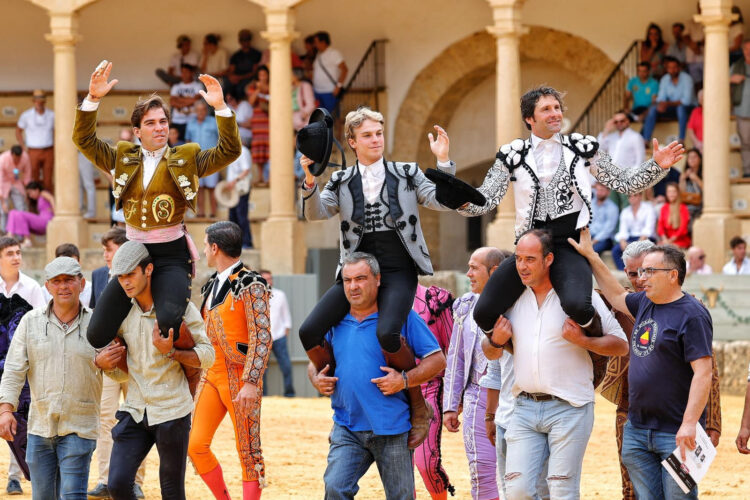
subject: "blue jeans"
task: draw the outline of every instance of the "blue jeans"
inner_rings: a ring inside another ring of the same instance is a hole
[[[649,109],[648,114],[645,120],[641,133],[645,140],[650,141],[656,124],[657,118],[662,117],[673,118],[677,117],[679,129],[679,140],[684,140],[686,132],[686,128],[692,106],[687,105],[669,106],[664,113],[658,113],[656,105],[652,105]]]
[[[660,462],[668,457],[676,448],[675,434],[671,433],[635,428],[628,420],[625,424],[622,451],[622,461],[628,471],[637,498],[644,500],[668,499],[698,499],[698,487],[694,488],[689,494],[684,494],[681,489]]]
[[[240,196],[239,201],[237,205],[229,209],[229,220],[239,225],[242,233],[242,248],[253,248],[253,242],[250,224],[248,219],[249,201],[250,192]]]
[[[336,105],[338,100],[336,96],[332,93],[321,93],[315,92],[314,95],[318,101],[320,106],[327,110],[333,115],[335,112]]]
[[[28,434],[26,457],[30,472],[31,478],[33,500],[47,500],[61,498],[67,500],[86,500],[90,464],[92,455],[96,445],[96,440],[82,438],[75,434],[45,438],[32,434]]]
[[[507,499],[507,493],[505,487],[505,481],[504,477],[506,472],[507,442],[505,438],[506,429],[496,424],[496,445],[497,461],[499,476],[501,480],[500,484],[503,491],[503,496]],[[536,487],[536,494],[533,498],[537,500],[541,499],[548,500],[550,497],[546,479],[548,463],[546,461],[540,472]]]
[[[357,482],[366,473],[373,461],[376,463],[384,489],[386,500],[413,500],[415,492],[412,457],[412,452],[408,449],[407,442],[408,433],[393,435],[375,435],[370,431],[351,431],[347,428],[334,423],[329,439],[330,443],[327,466],[324,476],[325,500],[354,499],[359,489]]]
[[[287,346],[287,336],[285,336],[272,342],[272,351],[278,363],[284,379],[284,397],[293,397],[296,395],[293,385],[292,368]],[[264,395],[266,395],[266,385],[265,381],[266,375],[264,371],[264,381],[263,385]]]
[[[547,458],[548,462],[547,484],[551,498],[562,500],[567,499],[578,499],[580,495],[580,478],[584,453],[593,427],[594,416],[593,403],[588,403],[580,407],[575,407],[564,401],[555,399],[548,401],[538,402],[519,396],[516,401],[510,425],[505,435],[507,444],[506,472],[504,479],[508,500],[533,499],[537,493],[538,479]]]

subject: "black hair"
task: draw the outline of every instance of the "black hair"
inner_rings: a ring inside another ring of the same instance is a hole
[[[20,241],[16,238],[12,236],[2,236],[0,239],[0,253],[7,248],[14,246],[20,246]]]
[[[149,255],[148,255],[139,262],[136,267],[138,267],[145,273],[146,268],[148,265],[153,263],[153,258]]]
[[[57,246],[55,250],[55,257],[60,257],[62,256],[74,258],[77,260],[80,260],[80,252],[78,248],[75,244],[69,243],[64,243]]]
[[[663,39],[663,35],[662,30],[658,25],[654,23],[650,23],[647,28],[645,39],[642,43],[646,48],[652,48],[651,43],[649,39],[649,32],[653,29],[657,30],[659,35],[659,39],[655,48],[658,52],[663,49],[665,43]]]
[[[10,150],[12,155],[15,156],[21,156],[23,152],[23,148],[19,145],[13,145]]]
[[[327,44],[328,45],[330,45],[331,41],[329,33],[325,31],[320,31],[315,34],[316,38],[321,41]]]
[[[731,249],[733,249],[737,246],[742,244],[746,246],[746,242],[742,237],[738,236],[734,236],[730,241],[729,244]]]
[[[545,258],[548,254],[553,253],[553,239],[552,234],[548,229],[533,228],[535,229],[530,229],[522,233],[518,239],[520,239],[527,235],[532,235],[538,238],[541,244],[542,248],[542,254]]]
[[[662,259],[666,267],[670,267],[676,269],[678,273],[678,284],[682,287],[686,274],[686,263],[684,255],[682,251],[676,247],[669,245],[658,245],[653,247],[652,247],[645,252],[647,254],[659,252],[663,255]]]
[[[207,242],[211,245],[216,244],[221,251],[230,257],[235,258],[240,257],[242,250],[242,232],[240,228],[236,223],[229,221],[221,221],[212,224],[206,228]]]

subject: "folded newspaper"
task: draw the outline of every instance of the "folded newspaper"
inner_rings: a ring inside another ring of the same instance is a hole
[[[693,450],[686,450],[686,460],[682,461],[679,447],[675,449],[671,455],[661,462],[662,464],[686,495],[695,488],[705,475],[709,467],[716,455],[716,450],[707,434],[698,422],[696,425],[696,448]]]

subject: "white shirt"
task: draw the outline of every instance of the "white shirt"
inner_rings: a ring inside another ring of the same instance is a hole
[[[750,258],[746,257],[743,260],[739,270],[737,268],[736,263],[733,257],[723,268],[723,274],[728,275],[745,275],[750,274]]]
[[[252,138],[252,129],[239,125],[249,120],[253,117],[253,108],[247,100],[242,100],[237,106],[236,113],[236,117],[239,129],[241,140],[242,138],[243,143],[248,143]]]
[[[224,283],[229,277],[235,267],[241,261],[238,259],[224,270],[218,274],[213,286],[209,292],[210,296],[210,303],[209,307],[214,307],[214,294],[219,290],[220,290]]]
[[[655,212],[651,203],[646,201],[642,201],[635,215],[633,213],[632,206],[627,207],[621,212],[620,217],[619,230],[615,237],[616,241],[627,240],[632,237],[653,237],[656,223],[656,217]]]
[[[291,314],[286,296],[283,291],[273,288],[271,292],[269,303],[272,340],[275,341],[284,337],[286,334],[287,329],[291,329],[292,323]]]
[[[227,173],[226,178],[227,181],[232,181],[238,178],[241,173],[250,170],[252,161],[251,153],[247,147],[242,146],[241,154],[238,159],[231,163],[226,170]]]
[[[502,389],[499,390],[498,405],[495,416],[495,424],[506,430],[509,428],[511,417],[514,409],[515,401],[515,397],[513,394],[513,388],[515,381],[514,365],[513,356],[505,350],[499,361],[501,368]]]
[[[12,286],[9,292],[4,281],[0,276],[0,293],[9,299],[14,294],[18,295],[29,303],[34,308],[42,307],[47,304],[43,292],[42,287],[32,278],[19,271],[19,277],[17,282]]]
[[[536,174],[542,187],[546,187],[549,183],[557,170],[560,164],[562,153],[562,145],[559,134],[555,134],[548,139],[542,139],[531,133],[531,144],[536,166]]]
[[[344,60],[342,54],[337,50],[329,46],[326,50],[317,54],[313,64],[313,85],[315,92],[322,93],[332,93],[336,87],[341,71],[339,66]]]
[[[21,114],[17,123],[18,127],[24,130],[26,146],[32,149],[40,149],[54,146],[54,112],[46,107],[44,111],[41,115],[33,107],[25,111]]]
[[[686,262],[686,268],[688,273],[691,273],[699,275],[709,275],[713,273],[711,266],[705,263],[702,267],[695,271],[691,271],[691,267],[689,263],[690,262]]]
[[[170,91],[170,96],[183,97],[194,97],[198,95],[200,90],[203,90],[203,85],[195,81],[187,83],[181,82],[173,85]],[[179,124],[186,124],[190,116],[195,116],[194,105],[181,107],[172,107],[172,123]]]
[[[363,192],[366,200],[369,204],[375,202],[379,196],[385,179],[385,168],[383,159],[382,157],[371,165],[363,165],[362,163],[358,163],[359,172],[362,177]]]
[[[643,137],[632,129],[628,128],[621,133],[617,131],[606,135],[600,134],[598,138],[599,143],[602,150],[609,153],[612,158],[614,163],[622,167],[634,167],[639,165],[645,161],[645,149]]]
[[[92,285],[90,281],[85,281],[84,290],[80,293],[79,298],[80,303],[89,308],[92,294]],[[49,303],[53,297],[45,287],[41,287],[42,293],[44,297],[45,304]]]
[[[182,63],[186,63],[196,67],[197,68],[199,66],[200,58],[199,54],[197,52],[193,51],[188,52],[188,54],[183,55],[181,51],[177,51],[171,56],[169,64],[169,68],[174,68],[176,75],[180,75]]]
[[[528,286],[521,296],[510,310],[508,316],[513,328],[514,362],[515,382],[512,390],[515,397],[521,392],[550,394],[562,399],[577,407],[594,401],[593,368],[590,356],[586,350],[562,338],[562,328],[567,317],[560,304],[560,300],[554,289],[550,289],[541,307],[537,306],[536,295]],[[592,292],[592,303],[601,318],[604,335],[614,335],[626,342],[626,337],[621,328],[598,294]]]

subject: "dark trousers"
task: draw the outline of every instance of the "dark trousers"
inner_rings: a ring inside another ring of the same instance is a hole
[[[113,446],[110,461],[110,470],[108,480],[109,493],[114,500],[135,500],[134,485],[137,470],[155,443],[159,456],[159,476],[162,499],[185,500],[185,476],[187,453],[191,422],[189,414],[184,417],[154,425],[148,425],[148,416],[144,414],[144,418],[140,423],[136,423],[128,412],[118,411],[116,415],[118,422],[112,430]]]
[[[250,225],[248,218],[249,200],[249,193],[241,196],[237,205],[229,209],[229,220],[239,225],[242,232],[242,244],[243,248],[253,248],[253,242]]]
[[[272,351],[277,361],[283,376],[284,390],[284,397],[294,397],[296,394],[293,385],[293,374],[290,356],[289,355],[287,341],[287,336],[285,336],[273,341],[272,347]],[[264,371],[263,378],[263,395],[266,396],[267,392],[266,379],[267,371]]]
[[[376,331],[381,348],[388,352],[397,352],[401,345],[400,337],[402,327],[413,305],[418,279],[415,265],[395,231],[382,231],[365,234],[356,250],[374,255],[379,262],[381,275],[378,296],[378,320]],[[340,277],[335,284],[327,291],[300,327],[299,334],[305,351],[321,345],[327,332],[344,318],[349,311],[349,304],[345,295],[342,281]]]
[[[17,409],[13,414],[16,419],[16,431],[13,441],[7,441],[11,451],[15,457],[18,464],[26,480],[30,480],[30,474],[29,467],[26,461],[27,439],[27,429],[28,415],[30,407],[30,389],[27,381],[23,387],[19,397],[19,401]]]
[[[178,340],[180,327],[190,296],[192,265],[185,236],[177,240],[165,243],[146,244],[149,254],[153,258],[154,268],[151,278],[151,287],[157,319],[162,335],[166,337],[170,328],[174,330],[174,340]],[[117,280],[113,279],[107,285],[97,301],[97,306],[94,311],[87,332],[88,341],[94,348],[102,348],[114,339],[121,324],[131,309],[132,304]]]
[[[568,220],[555,224],[556,220],[548,223],[546,228],[552,230],[554,243],[553,247],[554,261],[550,268],[550,280],[559,298],[564,312],[580,325],[586,324],[593,318],[595,311],[591,299],[593,285],[591,268],[587,260],[579,254],[567,241],[567,237],[573,237],[578,241],[579,231],[560,228],[560,224],[574,220],[570,215]],[[485,331],[491,331],[500,315],[510,309],[525,289],[516,269],[514,257],[503,260],[498,268],[490,277],[475,306],[474,318],[478,326]],[[572,214],[577,218],[577,214]]]

